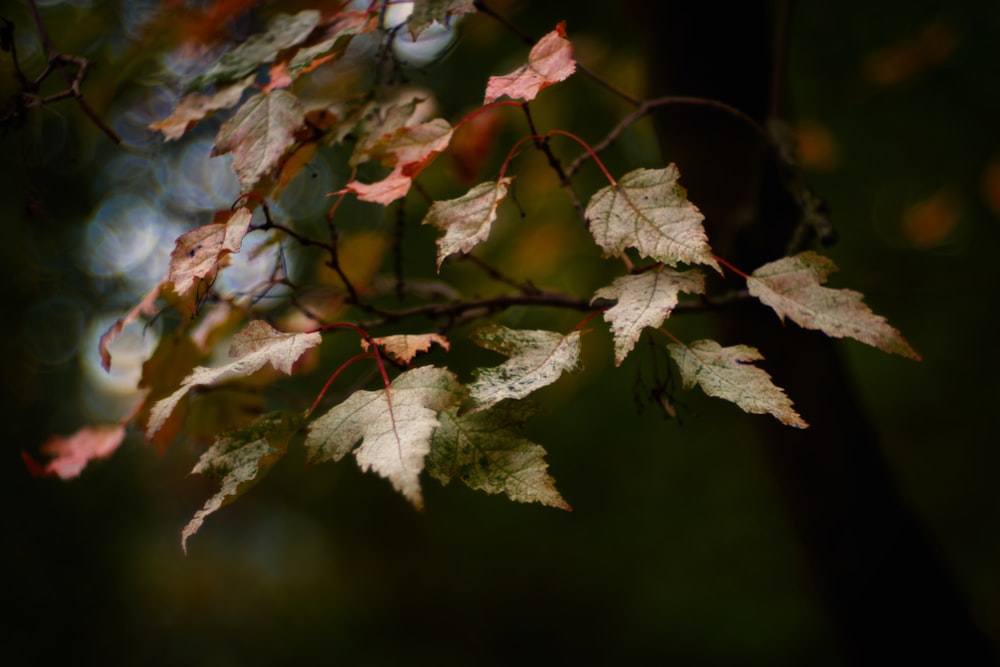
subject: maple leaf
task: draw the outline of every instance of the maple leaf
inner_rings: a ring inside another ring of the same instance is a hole
[[[412,179],[431,163],[436,156],[447,147],[454,129],[444,119],[436,119],[426,123],[402,126],[390,133],[383,134],[379,140],[368,146],[363,155],[394,169],[383,181],[367,184],[354,180],[345,185],[345,189],[354,192],[360,200],[387,204],[406,195],[412,184]]]
[[[477,405],[477,410],[483,410],[505,399],[521,399],[540,388],[555,382],[565,372],[572,372],[580,369],[580,331],[574,331],[565,335],[553,331],[512,329],[499,325],[491,325],[476,331],[471,340],[483,347],[510,357],[505,363],[497,367],[476,369],[476,380],[468,386],[469,395]]]
[[[183,298],[203,280],[210,282],[214,279],[219,269],[225,266],[229,260],[229,255],[239,252],[243,239],[247,232],[253,215],[248,208],[242,207],[235,211],[226,223],[212,223],[195,229],[182,235],[176,240],[175,247],[171,254],[169,273],[165,283],[171,285],[177,296]]]
[[[82,428],[68,437],[54,436],[41,446],[41,453],[52,458],[46,463],[41,465],[22,450],[22,457],[34,476],[54,476],[64,480],[72,479],[78,476],[90,461],[109,457],[123,442],[126,432],[124,424],[101,426],[90,426]]]
[[[704,218],[699,209],[687,199],[686,192],[678,183],[679,173],[674,164],[662,169],[637,169],[623,176],[616,184],[603,188],[593,195],[586,209],[586,216],[593,236],[606,255],[619,256],[629,247],[637,249],[642,255],[670,265],[675,265],[679,262],[707,264],[722,273],[709,246],[702,222]]]
[[[110,371],[111,363],[111,356],[109,347],[127,325],[137,320],[142,315],[154,315],[160,311],[154,304],[159,295],[162,285],[158,284],[134,307],[124,316],[111,325],[102,335],[99,340],[98,348],[101,359],[101,365],[105,371]]]
[[[305,113],[303,105],[295,95],[284,88],[267,93],[259,93],[246,101],[233,116],[220,129],[211,152],[211,158],[232,152],[233,156],[232,167],[239,180],[244,192],[251,191],[259,181],[278,167],[283,156],[295,142],[296,131],[302,126]]]
[[[250,36],[231,50],[225,53],[216,64],[188,84],[187,89],[192,90],[202,88],[212,83],[230,81],[244,77],[254,72],[263,65],[269,65],[282,50],[292,47],[304,41],[317,26],[321,16],[320,12],[315,10],[304,10],[294,15],[278,14],[270,21],[265,32]]]
[[[791,402],[782,389],[773,384],[769,374],[749,363],[764,358],[754,347],[743,345],[724,347],[712,340],[700,340],[688,345],[668,344],[669,352],[679,367],[684,388],[699,385],[706,394],[733,402],[746,412],[756,414],[769,413],[786,425],[802,428],[809,426],[794,410]]]
[[[610,324],[614,338],[615,356],[615,365],[619,366],[638,340],[645,327],[659,327],[677,305],[679,292],[700,293],[704,292],[704,277],[699,271],[691,270],[682,273],[666,269],[638,274],[622,276],[615,279],[610,286],[599,289],[593,299],[602,298],[617,300],[617,304],[604,312],[604,319]]]
[[[455,253],[467,253],[480,243],[488,238],[492,223],[496,220],[498,208],[506,196],[513,177],[505,177],[497,182],[490,181],[479,184],[460,197],[452,200],[434,202],[428,210],[422,224],[429,224],[441,230],[445,231],[445,235],[437,240],[438,250],[438,272],[445,258]]]
[[[921,359],[896,329],[889,325],[886,319],[873,313],[863,302],[863,295],[852,290],[821,287],[828,275],[837,269],[833,261],[812,251],[805,251],[794,256],[786,257],[758,268],[747,280],[749,292],[776,312],[782,321],[787,317],[802,327],[821,331],[830,337],[849,337],[887,352],[901,355],[916,360]]]
[[[434,342],[446,350],[450,350],[450,343],[443,335],[431,333],[432,334],[401,334],[372,338],[373,342],[381,347],[389,355],[403,364],[408,364],[418,353],[428,351]],[[361,343],[362,348],[367,351],[369,347],[368,340],[362,338]]]
[[[208,500],[183,529],[181,536],[182,549],[186,552],[187,540],[198,531],[208,516],[237,499],[264,477],[271,468],[285,453],[288,443],[298,430],[304,418],[298,413],[276,411],[262,416],[253,423],[218,436],[212,446],[204,452],[191,472],[221,480],[221,489]]]
[[[437,414],[454,405],[461,399],[461,388],[452,372],[431,365],[403,372],[385,389],[374,391],[357,391],[310,424],[305,443],[311,462],[337,461],[353,450],[359,467],[363,470],[372,470],[392,483],[394,487],[419,509],[423,506],[419,477],[424,468],[424,460],[430,449],[431,436],[439,424]]]
[[[488,82],[484,104],[489,104],[504,95],[516,100],[530,101],[544,88],[565,79],[574,73],[576,66],[573,56],[573,45],[566,39],[565,22],[560,22],[554,30],[543,37],[529,52],[528,63],[507,75],[491,77]]]
[[[245,90],[253,83],[255,76],[251,75],[239,81],[218,88],[214,94],[206,95],[197,92],[193,92],[185,96],[170,115],[163,119],[148,125],[149,129],[162,132],[166,140],[177,140],[189,129],[206,116],[215,111],[232,107],[241,99]]]
[[[318,332],[304,333],[281,333],[262,320],[254,320],[234,337],[228,354],[235,361],[220,367],[213,368],[198,366],[188,375],[174,393],[156,403],[151,409],[145,437],[150,440],[163,425],[181,399],[194,387],[213,384],[223,379],[249,375],[269,364],[277,370],[287,375],[291,374],[293,366],[302,354],[320,343],[322,338]]]
[[[408,20],[408,28],[414,39],[435,21],[442,25],[447,25],[453,17],[476,12],[473,0],[415,0],[413,11]]]
[[[378,26],[378,19],[375,14],[365,11],[345,11],[339,12],[323,22],[321,26],[295,53],[287,65],[294,76],[313,70],[319,65],[343,54],[354,36],[375,30]]]
[[[547,471],[544,447],[517,436],[531,412],[520,403],[508,402],[483,411],[459,415],[457,407],[439,413],[440,426],[434,433],[430,453],[426,460],[427,469],[431,476],[446,484],[457,477],[471,488],[493,494],[502,493],[515,502],[536,502],[549,506],[567,510],[572,510],[556,489],[554,481]]]

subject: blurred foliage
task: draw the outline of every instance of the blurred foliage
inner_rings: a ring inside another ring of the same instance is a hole
[[[223,200],[185,209],[173,187],[184,164],[179,147],[151,142],[142,125],[163,116],[159,71],[174,26],[198,26],[197,13],[182,2],[76,2],[37,3],[56,48],[96,62],[83,87],[87,102],[126,140],[115,146],[70,99],[35,110],[1,129],[0,211],[7,325],[0,336],[5,441],[7,590],[6,663],[29,666],[67,659],[105,664],[263,665],[267,664],[464,665],[631,663],[646,659],[679,664],[840,665],[844,658],[814,591],[748,421],[756,418],[694,392],[682,393],[677,421],[634,399],[637,377],[665,359],[643,349],[616,371],[605,357],[585,352],[585,372],[544,394],[552,412],[532,422],[530,437],[547,446],[550,469],[574,513],[511,503],[454,485],[425,484],[426,510],[418,514],[381,480],[347,465],[307,466],[298,447],[246,499],[212,517],[182,555],[179,530],[215,488],[211,481],[188,475],[199,449],[182,443],[161,456],[136,437],[73,483],[30,479],[19,458],[54,433],[68,433],[101,409],[86,381],[88,324],[103,312],[120,312],[135,300],[120,278],[95,277],[88,268],[86,225],[111,189],[157,202],[167,219],[204,215]],[[861,398],[873,416],[901,492],[944,555],[979,624],[1000,651],[1000,493],[994,479],[1000,456],[989,443],[1000,365],[989,349],[1000,330],[995,314],[1000,226],[1000,5],[988,2],[848,2],[796,3],[788,56],[788,90],[810,184],[829,202],[841,241],[829,251],[847,283],[904,333],[925,360],[918,365],[844,341]],[[581,63],[641,97],[647,72],[659,67],[630,36],[638,19],[607,3],[530,3],[514,0],[490,4],[528,34],[540,36],[564,18]],[[499,230],[491,249],[526,277],[552,288],[605,284],[572,261],[578,243],[549,219],[574,214],[560,194],[542,199],[554,183],[544,163],[521,157],[519,198],[532,205],[531,229]],[[443,107],[460,117],[479,101],[488,75],[508,70],[524,51],[517,39],[487,16],[466,19],[459,42],[447,59],[411,75],[433,79]],[[536,123],[599,138],[627,109],[576,77],[545,93],[533,108]],[[606,157],[612,173],[657,163],[649,126],[640,122]],[[24,2],[0,9],[12,23],[22,69],[37,74],[45,59]],[[378,207],[358,205],[357,226],[392,224]],[[0,54],[0,93],[5,101],[15,88],[9,54]],[[426,189],[445,198],[447,174],[426,172]],[[674,325],[692,339],[709,324],[693,317]],[[204,32],[252,30],[250,18],[224,26],[205,23]],[[585,168],[579,187],[599,188],[602,176]],[[510,146],[521,130],[506,123],[497,145]],[[514,310],[507,322],[530,327],[534,314]],[[431,244],[428,230],[415,230],[408,244]],[[288,387],[307,400],[319,387]],[[557,251],[571,268],[553,273]]]

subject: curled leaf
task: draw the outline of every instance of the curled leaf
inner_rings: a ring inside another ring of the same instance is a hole
[[[488,82],[484,104],[489,104],[505,95],[515,100],[531,101],[544,88],[567,78],[575,72],[576,66],[571,42],[566,37],[565,22],[560,22],[554,30],[543,37],[530,51],[527,64],[506,75],[491,77]]]
[[[388,354],[401,363],[408,364],[419,353],[428,351],[432,344],[437,344],[446,350],[450,349],[450,343],[443,335],[431,333],[432,334],[400,334],[373,338],[373,342],[381,347]],[[369,347],[368,341],[364,337],[361,341],[362,348],[367,351]]]
[[[433,202],[422,222],[445,231],[445,235],[437,240],[438,250],[438,271],[446,257],[456,253],[466,253],[488,238],[492,224],[496,220],[498,208],[507,194],[512,177],[505,177],[497,182],[487,182],[479,184],[460,197],[452,200]]]

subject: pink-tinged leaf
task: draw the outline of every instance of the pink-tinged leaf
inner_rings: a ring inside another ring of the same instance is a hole
[[[743,344],[724,348],[713,340],[701,340],[688,345],[672,344],[668,345],[672,357],[678,365],[685,389],[697,385],[708,395],[733,402],[746,412],[754,414],[770,414],[786,425],[804,429],[808,424],[794,411],[792,403],[782,389],[774,385],[766,372],[752,365],[753,361],[762,360],[763,356],[754,348]]]
[[[453,133],[453,128],[446,120],[438,118],[428,122],[412,125],[407,125],[396,129],[391,133],[381,137],[367,150],[368,158],[377,160],[388,167],[412,165],[420,164],[426,166],[429,158],[438,154],[447,148]]]
[[[615,365],[620,365],[638,340],[646,327],[659,327],[677,305],[679,292],[694,293],[704,293],[704,276],[697,270],[678,272],[667,269],[617,277],[610,286],[599,289],[593,299],[601,298],[616,300],[617,304],[604,312],[604,318],[611,326],[614,339]]]
[[[445,201],[433,202],[422,222],[445,231],[445,235],[437,240],[438,250],[438,271],[446,257],[456,253],[466,253],[488,238],[492,224],[496,219],[499,206],[507,194],[512,177],[506,177],[497,182],[484,182],[474,187],[461,197]]]
[[[530,51],[527,64],[507,75],[491,77],[488,82],[484,104],[489,104],[504,95],[516,100],[530,101],[544,88],[567,78],[576,71],[572,43],[566,39],[565,22],[560,22],[555,30],[544,36]]]
[[[791,257],[786,257],[758,268],[747,280],[749,292],[776,312],[782,321],[787,317],[802,327],[821,331],[830,337],[849,337],[889,353],[894,353],[916,360],[921,358],[896,329],[889,325],[886,319],[873,313],[863,302],[863,295],[852,290],[821,287],[828,275],[838,269],[831,260],[812,251],[807,251]]]
[[[172,286],[174,291],[179,297],[184,298],[203,280],[210,282],[214,279],[219,269],[225,266],[229,260],[229,255],[239,252],[242,241],[248,230],[253,215],[248,208],[242,207],[234,212],[227,222],[209,224],[195,229],[179,237],[171,254],[170,270],[166,283]]]
[[[232,117],[220,129],[211,153],[212,157],[233,153],[233,168],[244,192],[251,191],[258,182],[277,168],[285,154],[295,144],[295,133],[302,126],[305,113],[304,107],[296,96],[287,90],[283,89],[267,93],[260,93],[247,100]]]
[[[359,137],[348,163],[352,168],[372,158],[372,152],[379,143],[391,136],[397,131],[413,121],[417,108],[423,100],[415,97],[401,103],[377,104],[370,102],[364,105],[358,111],[361,116],[357,121]]]
[[[326,19],[305,44],[299,47],[289,63],[289,68],[294,76],[309,72],[321,64],[342,55],[355,35],[375,31],[379,26],[378,16],[373,13],[365,11],[340,12]]]
[[[437,344],[446,350],[450,350],[450,342],[441,334],[430,333],[432,334],[400,334],[373,338],[374,343],[379,346],[388,354],[402,364],[409,364],[416,355],[422,352],[427,352],[433,344]],[[369,344],[366,339],[361,339],[362,350],[369,350]]]
[[[34,476],[53,476],[65,480],[76,478],[91,461],[106,458],[116,451],[125,437],[125,424],[103,426],[86,427],[67,437],[55,436],[42,445],[41,453],[49,457],[48,462],[42,464],[35,461],[26,452],[22,452],[22,456]]]
[[[710,248],[702,222],[705,216],[687,199],[686,191],[678,184],[679,172],[674,164],[662,169],[639,169],[628,173],[615,184],[602,189],[593,195],[586,209],[592,235],[607,256],[621,256],[627,248],[635,248],[642,255],[673,266],[680,262],[705,264],[721,272]]]
[[[403,372],[385,389],[374,391],[357,391],[310,424],[305,443],[311,462],[337,461],[353,450],[358,464],[362,470],[372,470],[390,481],[397,490],[418,508],[423,507],[419,477],[424,468],[424,460],[429,451],[432,434],[439,424],[437,414],[461,401],[461,387],[453,374],[444,369],[428,366]]]
[[[171,395],[157,402],[151,409],[146,431],[147,440],[151,439],[166,421],[181,399],[194,387],[210,385],[225,379],[249,375],[269,364],[277,370],[287,375],[291,374],[295,362],[307,351],[321,343],[321,336],[318,332],[304,333],[289,333],[279,332],[262,320],[255,320],[233,338],[229,356],[235,360],[221,367],[210,368],[200,366],[195,368],[183,381],[178,389]]]
[[[255,75],[251,75],[240,81],[220,87],[213,95],[206,95],[196,92],[186,95],[168,117],[149,125],[149,129],[162,132],[166,140],[177,140],[189,129],[202,119],[213,112],[231,107],[240,101],[245,90],[253,83]]]
[[[275,90],[289,87],[292,82],[292,74],[286,62],[278,62],[269,69],[269,80],[266,86],[261,91],[265,93],[269,93]]]
[[[524,330],[512,329],[499,325],[491,325],[476,331],[472,338],[476,344],[510,357],[504,364],[491,368],[481,368],[474,371],[476,378],[468,387],[469,395],[481,411],[506,399],[521,399],[533,392],[556,381],[565,372],[574,372],[580,368],[580,332],[576,331],[566,334],[541,330]]]
[[[412,178],[404,174],[402,167],[398,166],[390,174],[380,181],[369,184],[354,180],[346,184],[344,190],[353,192],[360,200],[385,205],[404,197],[412,186]]]
[[[522,403],[507,402],[484,411],[460,414],[456,407],[439,413],[440,427],[434,432],[430,453],[426,460],[427,469],[431,476],[446,484],[457,477],[471,488],[493,494],[502,493],[515,502],[533,502],[570,511],[570,507],[555,488],[555,482],[547,471],[544,448],[519,436],[530,412]]]
[[[101,364],[105,371],[110,371],[111,363],[111,356],[109,347],[125,327],[138,319],[142,315],[153,316],[160,310],[155,306],[155,302],[159,295],[161,287],[158,283],[131,311],[122,318],[116,321],[100,338],[98,347],[101,360]]]
[[[199,530],[206,517],[237,499],[264,477],[271,468],[285,453],[289,441],[301,426],[302,418],[298,413],[274,412],[262,416],[254,423],[220,435],[211,447],[202,454],[192,473],[201,474],[220,480],[222,488],[211,497],[182,530],[181,545],[186,554],[186,541]]]
[[[435,21],[442,25],[448,25],[452,18],[475,12],[474,0],[415,0],[413,11],[408,20],[407,25],[412,36],[416,39],[418,35]]]

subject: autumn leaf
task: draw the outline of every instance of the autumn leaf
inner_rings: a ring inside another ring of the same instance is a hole
[[[572,510],[556,489],[554,481],[547,471],[544,448],[518,436],[531,412],[520,403],[509,402],[494,406],[488,410],[460,415],[457,408],[446,410],[439,414],[440,425],[433,435],[431,451],[426,460],[427,469],[430,475],[445,484],[457,477],[471,488],[493,494],[502,493],[515,502],[536,502],[549,506],[567,510]]]
[[[442,151],[446,149],[454,129],[442,118],[425,123],[400,127],[371,144],[365,153],[366,157],[377,160],[386,166],[393,167],[393,171],[381,181],[367,185],[354,179],[346,185],[344,189],[355,193],[359,199],[385,205],[405,196],[411,187],[413,179]]]
[[[354,36],[375,30],[378,26],[378,17],[372,13],[365,11],[342,11],[323,21],[318,29],[295,52],[288,64],[293,77],[311,71],[321,64],[342,55]]]
[[[556,381],[565,372],[572,372],[580,369],[580,331],[574,331],[565,335],[555,332],[540,330],[517,330],[498,325],[491,325],[476,331],[472,338],[474,342],[483,347],[510,357],[507,362],[497,367],[476,369],[476,379],[468,387],[469,395],[477,405],[477,410],[483,410],[505,399],[521,399],[533,392]]]
[[[475,12],[474,0],[415,0],[413,11],[408,20],[408,28],[414,39],[426,28],[436,21],[442,25],[447,25],[452,18]]]
[[[213,112],[231,107],[240,101],[245,90],[254,82],[255,74],[238,81],[218,88],[216,92],[210,95],[205,95],[198,92],[192,92],[185,96],[170,115],[162,120],[149,124],[149,129],[162,132],[166,140],[177,140],[189,129],[202,119]]]
[[[565,79],[574,73],[576,66],[571,42],[566,39],[565,22],[560,22],[555,30],[544,36],[530,51],[527,64],[506,75],[491,77],[488,81],[484,104],[489,104],[505,95],[515,100],[531,101],[544,88]]]
[[[68,437],[54,436],[41,446],[40,452],[51,459],[43,464],[37,462],[28,454],[22,451],[22,457],[34,476],[53,476],[65,480],[76,478],[91,461],[108,457],[116,451],[124,440],[126,431],[123,423],[113,425],[84,427]]]
[[[272,19],[264,32],[251,36],[223,55],[217,63],[189,83],[187,90],[201,89],[212,83],[232,81],[254,73],[259,67],[270,64],[281,51],[303,42],[318,25],[321,15],[317,10],[304,10],[294,15],[278,14]]]
[[[387,480],[417,508],[421,508],[423,503],[419,477],[424,468],[424,460],[430,449],[431,436],[439,424],[437,414],[454,405],[461,399],[461,388],[451,371],[431,366],[427,366],[403,372],[387,388],[375,391],[357,391],[309,425],[305,444],[312,462],[337,461],[353,450],[358,464],[362,470],[373,470]]]
[[[179,237],[171,254],[170,269],[165,283],[170,285],[177,296],[183,299],[203,280],[210,282],[214,279],[219,269],[225,266],[229,260],[229,255],[239,252],[244,237],[248,231],[252,215],[249,209],[242,207],[235,211],[226,223],[212,223],[195,229]]]
[[[224,379],[249,375],[269,364],[278,371],[290,376],[294,365],[301,355],[321,342],[321,336],[318,332],[304,333],[281,333],[262,320],[254,320],[234,337],[229,353],[230,358],[234,358],[233,362],[216,368],[196,367],[183,381],[178,389],[171,395],[159,401],[152,407],[146,433],[147,440],[151,439],[166,421],[180,400],[194,387],[214,384]]]
[[[303,105],[294,94],[282,88],[268,93],[259,93],[246,101],[238,110],[220,129],[210,157],[233,153],[233,168],[244,192],[251,191],[259,181],[279,166],[282,158],[295,142],[295,132],[302,126],[305,113]]]
[[[288,443],[301,426],[302,416],[298,413],[277,411],[262,416],[253,423],[235,430],[219,435],[212,446],[202,454],[192,473],[202,474],[220,480],[222,488],[211,497],[184,528],[181,535],[182,549],[186,552],[186,541],[198,531],[207,517],[238,498],[264,477],[271,468],[285,453]]]
[[[434,202],[429,209],[422,224],[429,224],[441,230],[445,231],[445,235],[437,240],[438,250],[438,271],[446,257],[459,252],[466,253],[488,238],[492,223],[496,220],[498,208],[506,196],[513,177],[505,177],[497,182],[484,182],[474,187],[461,197],[451,200]]]
[[[606,255],[619,256],[629,247],[637,249],[642,255],[670,265],[675,265],[680,262],[706,264],[721,272],[709,245],[702,223],[704,216],[687,198],[686,191],[678,184],[679,172],[674,164],[662,169],[637,169],[623,176],[616,184],[603,188],[593,195],[586,209],[586,215],[593,236]]]
[[[428,351],[432,344],[437,344],[446,350],[450,350],[450,343],[443,335],[431,333],[429,334],[400,334],[373,338],[372,341],[392,357],[403,364],[408,364],[419,353]],[[368,339],[361,339],[361,348],[367,351],[369,347]]]
[[[614,338],[615,356],[615,366],[620,365],[631,350],[646,327],[659,327],[677,305],[679,292],[700,293],[704,292],[704,278],[701,272],[694,270],[681,272],[664,269],[639,274],[622,276],[615,279],[610,286],[599,289],[593,299],[603,298],[618,301],[615,305],[604,312],[604,319],[610,324]]]
[[[916,360],[921,359],[896,329],[889,325],[886,319],[873,313],[863,302],[863,295],[852,290],[821,287],[828,275],[838,269],[831,260],[812,251],[806,251],[794,256],[786,257],[758,268],[747,280],[749,292],[776,312],[782,321],[787,317],[803,328],[818,330],[833,338],[849,337],[887,352],[901,355]]]
[[[99,340],[98,350],[100,355],[102,368],[106,371],[110,371],[112,358],[109,347],[125,327],[137,320],[142,315],[152,316],[158,313],[159,309],[155,304],[162,286],[158,284],[145,295],[141,301],[124,316],[118,320],[102,334]]]
[[[802,428],[809,426],[793,409],[792,403],[783,390],[773,384],[768,373],[750,364],[764,357],[753,347],[742,345],[723,347],[713,340],[700,340],[688,345],[668,344],[670,354],[679,367],[684,388],[688,388],[699,385],[706,394],[733,402],[746,412],[756,414],[770,414],[786,425]]]

